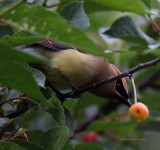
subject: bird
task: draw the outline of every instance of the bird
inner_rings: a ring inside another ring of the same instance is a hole
[[[27,52],[32,51],[36,53],[40,54],[49,59],[49,62],[47,63],[31,64],[31,66],[37,68],[45,74],[47,82],[51,85],[56,87],[59,89],[67,89],[71,88],[80,89],[87,86],[91,85],[108,78],[113,76],[119,75],[121,73],[118,68],[114,65],[109,63],[107,59],[103,57],[94,56],[90,54],[85,53],[73,47],[59,43],[59,42],[51,40],[42,41],[27,45],[23,45],[15,48]],[[128,90],[126,80],[123,78],[116,80],[109,83],[88,91],[89,92],[99,97],[106,98],[114,99],[123,103],[130,107],[131,103],[128,96]],[[60,93],[55,87],[55,92]]]

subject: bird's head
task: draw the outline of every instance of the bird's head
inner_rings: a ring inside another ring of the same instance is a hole
[[[115,87],[114,91],[115,95],[114,93],[115,97],[115,99],[119,100],[123,103],[130,107],[131,105],[131,103],[128,96],[128,90],[126,81],[123,77],[122,79],[119,79],[114,82],[114,87]],[[112,70],[113,68],[116,72],[115,76],[116,75],[122,74],[121,73],[117,67],[112,64],[111,64],[112,66]]]
[[[97,88],[95,90],[91,90],[90,92],[100,97],[114,99],[121,102],[125,104],[129,107],[131,106],[131,103],[128,97],[128,90],[126,80],[123,78],[116,80],[104,85]],[[122,74],[121,73],[117,67],[112,64],[110,64],[106,61],[104,64],[103,68],[96,78],[96,81],[93,82],[103,81],[101,80],[108,78],[106,77],[116,76],[120,74]]]
[[[116,99],[121,101],[123,103],[130,107],[131,105],[131,103],[128,96],[128,91],[126,82],[124,78],[122,79],[118,79],[116,82],[115,88],[116,90],[116,96],[115,94]]]

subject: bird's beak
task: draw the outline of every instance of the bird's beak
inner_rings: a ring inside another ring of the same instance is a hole
[[[130,99],[126,99],[126,98],[122,96],[121,99],[121,101],[129,107],[132,105]]]

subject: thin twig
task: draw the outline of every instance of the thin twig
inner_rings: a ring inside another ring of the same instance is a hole
[[[22,108],[12,113],[7,115],[8,116],[4,116],[9,118],[11,118],[9,119],[17,117],[23,114],[31,108],[36,105],[38,104],[27,105],[29,104],[27,103],[25,103]]]
[[[41,5],[45,7],[46,7],[47,3],[48,0],[44,0],[43,4]]]
[[[14,138],[15,134],[18,132],[21,127],[18,127],[16,130],[11,133],[9,137],[4,140],[9,140]]]
[[[77,134],[85,130],[91,123],[108,114],[115,110],[116,108],[122,104],[121,102],[117,101],[109,100],[100,110],[102,111],[100,112],[99,112],[90,118],[88,119],[84,122],[78,125],[75,129],[74,134]],[[137,89],[139,89],[139,91],[142,91],[149,87],[152,87],[152,83],[159,78],[160,78],[160,69],[158,69],[158,70],[154,72],[154,73],[144,80],[138,84]],[[133,89],[130,89],[128,93],[129,93],[129,97],[132,97],[133,95]]]
[[[4,101],[0,103],[0,106],[8,102],[13,101],[18,99],[21,100],[29,100],[25,97],[17,97],[15,98],[9,99]]]
[[[14,28],[15,32],[18,32],[18,25],[15,23],[8,20],[2,19],[0,19],[0,22],[4,24],[12,26]]]
[[[78,91],[78,93],[82,93],[86,91],[90,91],[89,90],[97,88],[105,84],[107,84],[113,81],[117,80],[121,78],[123,78],[130,75],[131,74],[132,74],[140,70],[148,67],[157,65],[160,61],[160,57],[157,58],[151,61],[144,63],[142,63],[138,65],[133,68],[130,69],[130,70],[120,74],[116,76],[112,76],[106,79],[96,83],[93,84],[95,85],[91,85],[87,87],[83,88]]]
[[[59,6],[61,3],[54,4],[50,5],[48,5],[45,3],[43,3],[43,6],[47,8],[51,8]]]
[[[9,121],[2,129],[0,133],[0,140],[4,134],[13,121],[15,119],[13,119],[9,120]]]
[[[22,3],[24,0],[20,0],[16,2],[12,5],[4,10],[5,11],[0,12],[0,18],[5,14],[7,13]]]

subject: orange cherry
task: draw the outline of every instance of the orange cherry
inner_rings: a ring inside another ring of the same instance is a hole
[[[136,120],[141,121],[147,119],[149,114],[149,111],[146,105],[140,102],[137,102],[135,103],[130,107],[129,112],[131,117]]]

